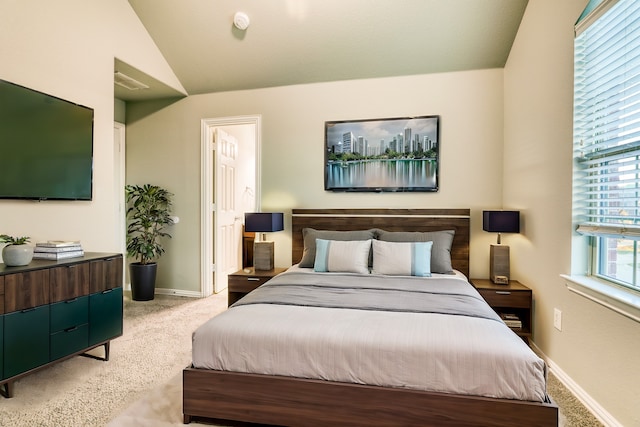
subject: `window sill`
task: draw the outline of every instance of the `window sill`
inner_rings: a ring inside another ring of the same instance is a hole
[[[640,322],[640,295],[605,281],[588,276],[568,275],[560,275],[566,280],[565,284],[569,290],[610,309],[620,314],[637,322]]]

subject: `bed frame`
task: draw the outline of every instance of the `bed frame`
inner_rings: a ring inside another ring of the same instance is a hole
[[[316,380],[200,369],[189,367],[183,371],[183,412],[185,425],[194,419],[206,418],[210,421],[231,420],[243,422],[293,426],[325,426],[329,425],[352,426],[394,426],[403,425],[446,426],[558,426],[558,408],[556,404],[500,399]],[[469,277],[469,247],[470,209],[292,209],[292,263],[298,263],[302,256],[303,246],[302,229],[306,227],[335,230],[356,230],[380,228],[390,231],[431,231],[452,229],[456,231],[452,247],[452,266]]]

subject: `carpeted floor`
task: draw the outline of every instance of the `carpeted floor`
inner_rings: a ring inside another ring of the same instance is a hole
[[[124,335],[112,342],[110,362],[103,362],[89,358],[75,357],[23,378],[15,383],[15,397],[11,399],[0,399],[0,426],[54,426],[58,427],[89,426],[132,427],[136,426],[161,427],[182,425],[182,396],[181,371],[191,360],[191,332],[212,316],[226,309],[226,292],[204,299],[194,299],[159,295],[151,302],[134,302],[125,296]],[[554,376],[549,376],[549,392],[561,408],[560,425],[564,427],[600,426],[601,425]],[[212,425],[194,422],[190,425]],[[95,349],[100,355],[103,349]]]
[[[158,296],[151,302],[132,302],[129,297],[125,297],[124,314],[124,335],[112,341],[109,362],[104,362],[84,357],[74,357],[16,381],[13,399],[0,399],[0,426],[53,426],[57,427],[78,426],[103,426],[134,402],[166,383],[188,365],[191,359],[191,332],[214,315],[226,309],[226,293],[204,299]],[[92,351],[103,356],[103,347]]]

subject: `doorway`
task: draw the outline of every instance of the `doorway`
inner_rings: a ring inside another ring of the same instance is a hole
[[[227,275],[242,268],[241,242],[244,212],[257,211],[259,196],[261,116],[239,116],[213,119],[203,119],[201,132],[202,144],[202,198],[201,227],[202,232],[201,265],[201,295],[206,296],[223,291],[227,286]]]

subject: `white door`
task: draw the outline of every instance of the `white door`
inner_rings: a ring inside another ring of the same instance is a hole
[[[215,266],[214,287],[214,292],[218,293],[227,287],[227,277],[239,269],[241,264],[240,259],[240,244],[242,240],[241,216],[237,211],[237,203],[236,199],[238,143],[236,138],[219,128],[216,128],[214,133],[215,161],[214,221],[214,262]]]
[[[201,296],[207,296],[222,291],[227,287],[228,272],[240,270],[242,263],[241,238],[243,213],[254,211],[258,208],[254,202],[260,199],[260,184],[256,177],[260,175],[260,150],[261,116],[237,116],[221,118],[201,120],[202,161],[201,204],[202,208],[201,221]],[[232,140],[222,134],[218,135],[220,130],[234,134],[239,140]],[[232,213],[231,204],[235,205],[236,212]],[[242,191],[232,192],[234,186]]]

